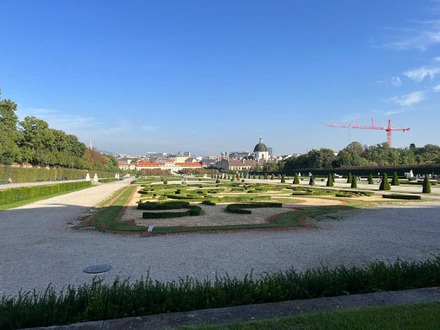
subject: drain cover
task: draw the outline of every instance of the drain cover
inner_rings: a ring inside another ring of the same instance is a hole
[[[108,271],[113,268],[110,265],[106,264],[102,264],[98,265],[94,265],[87,267],[83,270],[86,273],[94,274],[103,273]]]

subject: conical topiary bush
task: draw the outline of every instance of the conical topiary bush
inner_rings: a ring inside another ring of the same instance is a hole
[[[284,174],[282,175],[281,176],[281,181],[279,182],[284,183],[285,183],[285,178]]]
[[[383,191],[390,190],[391,190],[391,187],[388,181],[388,178],[386,173],[384,173],[384,174],[381,181],[379,188],[379,190],[385,190]]]
[[[299,184],[299,177],[297,173],[296,173],[294,177],[293,184]]]
[[[347,183],[351,183],[352,181],[352,177],[351,173],[348,173],[347,182]]]
[[[395,173],[394,171],[392,180],[391,185],[395,185],[396,186],[400,184],[399,181],[398,176],[396,171]]]
[[[356,177],[353,176],[351,182],[351,188],[357,188],[357,182]]]
[[[429,175],[426,173],[424,178],[423,185],[422,193],[431,193],[431,184],[429,179]]]
[[[329,172],[327,181],[326,186],[331,187],[335,186],[334,185],[334,179],[332,174],[330,173]]]
[[[372,174],[370,173],[368,180],[368,184],[374,184],[374,182]]]

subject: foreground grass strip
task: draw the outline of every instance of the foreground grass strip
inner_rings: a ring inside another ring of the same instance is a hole
[[[311,269],[301,273],[293,270],[281,271],[255,279],[250,274],[242,278],[218,277],[211,281],[207,279],[201,280],[187,277],[179,280],[165,283],[154,281],[148,277],[131,283],[127,280],[116,279],[113,284],[107,284],[97,278],[91,283],[85,284],[77,288],[70,286],[58,293],[51,285],[43,292],[21,292],[15,297],[3,297],[0,301],[0,329],[18,328],[57,325],[94,320],[99,320],[210,308],[222,307],[320,297],[383,291],[410,289],[440,285],[440,256],[427,261],[410,263],[403,261],[388,263],[377,261],[361,267],[349,268],[342,266],[332,270],[324,267]]]
[[[359,309],[314,313],[303,315],[278,318],[269,320],[246,322],[239,322],[216,325],[194,326],[188,326],[177,328],[181,330],[209,330],[226,329],[243,330],[290,329],[305,329],[309,330],[316,329],[436,329],[440,323],[440,302],[431,302],[429,303],[407,304],[403,305],[393,306],[371,307]]]

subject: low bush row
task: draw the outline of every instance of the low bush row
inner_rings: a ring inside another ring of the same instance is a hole
[[[189,202],[183,201],[169,201],[167,202],[150,202],[138,203],[138,209],[147,210],[165,210],[176,209],[189,208],[190,206]]]
[[[193,206],[189,206],[189,209],[185,211],[179,212],[143,212],[142,218],[146,219],[159,219],[172,218],[176,218],[188,216],[199,216],[203,214],[203,209],[199,206],[195,205]]]
[[[253,212],[247,209],[252,208],[280,208],[282,207],[282,203],[274,203],[268,202],[266,203],[258,203],[238,204],[231,204],[227,205],[226,210],[226,212],[230,213],[243,214],[250,214]]]
[[[413,200],[421,200],[421,196],[419,195],[412,195],[394,194],[383,194],[382,196],[383,198],[392,199],[396,199]]]
[[[80,181],[76,182],[63,183],[50,185],[42,185],[26,187],[14,188],[10,189],[0,190],[0,205],[14,203],[41,197],[52,195],[59,193],[71,191],[82,188],[92,187],[90,186],[92,185],[91,181]]]

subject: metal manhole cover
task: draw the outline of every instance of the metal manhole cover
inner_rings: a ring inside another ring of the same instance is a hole
[[[107,272],[113,268],[110,265],[106,264],[101,264],[99,265],[94,265],[87,267],[83,270],[86,273],[95,274]]]

